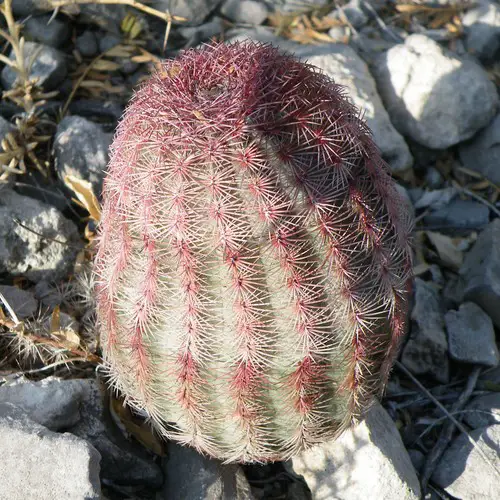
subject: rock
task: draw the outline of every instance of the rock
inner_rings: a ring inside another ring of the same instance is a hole
[[[23,410],[31,420],[53,431],[64,429],[76,424],[80,418],[79,405],[83,397],[84,381],[80,380],[64,380],[53,377],[48,377],[39,382],[33,382],[22,378],[13,383],[0,386],[0,403],[11,403]]]
[[[0,498],[12,500],[24,500],[32,498],[39,500],[50,500],[62,498],[70,500],[97,500],[101,498],[101,490],[99,478],[99,453],[87,442],[68,433],[60,434],[51,431],[29,419],[24,412],[15,406],[3,402],[0,406],[0,439],[2,454],[0,462],[0,475],[3,479],[0,484]]]
[[[471,302],[466,302],[460,306],[459,311],[448,311],[445,316],[445,320],[448,337],[449,352],[451,357],[457,361],[475,364],[480,364],[491,367],[499,365],[499,353],[495,341],[495,334],[491,318],[478,306]]]
[[[20,17],[24,17],[49,11],[54,8],[51,5],[50,0],[12,0],[12,9],[14,16]]]
[[[448,344],[444,328],[444,317],[439,292],[435,286],[416,277],[415,282],[415,302],[411,314],[412,324],[410,337],[403,350],[401,360],[404,365],[415,375],[429,375],[443,383],[447,383],[449,378]]]
[[[90,99],[79,99],[70,103],[69,110],[71,113],[85,118],[100,119],[100,120],[105,119],[114,123],[118,122],[123,113],[123,106],[119,103],[115,101],[106,101]]]
[[[292,12],[301,12],[309,10],[315,8],[319,8],[326,5],[328,2],[328,0],[282,0],[279,2],[272,2],[275,9],[281,12],[287,13]]]
[[[24,319],[36,314],[38,307],[38,302],[31,291],[24,290],[14,286],[0,285],[0,291],[19,319]]]
[[[141,13],[137,10],[121,5],[112,4],[112,5],[101,4],[94,2],[90,2],[78,5],[79,14],[76,21],[87,27],[89,24],[93,24],[106,32],[112,33],[121,37],[122,35],[121,25],[122,21],[129,12],[144,23],[144,18]]]
[[[500,366],[496,366],[498,367],[483,370],[479,378],[477,385],[479,389],[484,390],[500,392]]]
[[[253,0],[226,0],[223,4],[220,9],[221,14],[233,21],[239,23],[246,23],[258,25],[262,24],[266,19],[268,15],[268,10],[264,3]]]
[[[489,222],[489,208],[480,202],[472,200],[465,200],[456,198],[448,204],[424,217],[424,223],[429,226],[441,228],[445,229],[448,228],[455,230],[474,230],[484,228]]]
[[[328,44],[328,46],[314,49],[299,49],[298,55],[309,63],[318,67],[337,83],[347,87],[349,97],[362,112],[373,133],[374,139],[381,152],[383,157],[389,164],[393,172],[400,172],[412,167],[413,160],[408,147],[403,138],[393,126],[377,92],[376,85],[365,63],[355,51],[347,45],[341,44]]]
[[[151,4],[151,6],[163,12],[167,10],[173,15],[181,16],[187,19],[183,24],[185,26],[194,26],[202,24],[203,22],[214,9],[220,4],[222,0],[154,0]]]
[[[28,18],[25,24],[24,33],[30,37],[35,41],[48,46],[59,48],[68,42],[70,34],[70,28],[68,22],[58,17],[54,17],[50,14],[46,14],[39,16],[35,16]]]
[[[76,254],[79,249],[79,235],[75,224],[64,217],[54,208],[46,204],[28,197],[22,196],[9,189],[4,189],[0,198],[0,273],[7,273],[14,276],[22,276],[35,282],[44,279],[57,280],[65,276],[73,267]]]
[[[466,255],[463,264],[459,272],[465,283],[464,296],[465,300],[471,301],[477,304],[489,315],[496,327],[500,327],[500,218],[494,220],[482,231],[472,249]]]
[[[94,32],[89,30],[85,30],[81,35],[77,37],[75,42],[75,46],[82,56],[87,57],[93,57],[97,55],[99,47],[97,38]]]
[[[408,454],[414,467],[416,471],[420,471],[424,464],[426,459],[424,453],[423,454],[420,450],[414,449],[408,449]]]
[[[474,398],[466,407],[464,415],[464,420],[471,428],[476,429],[478,428],[496,424],[500,424],[500,393],[497,392]]]
[[[500,48],[500,6],[495,2],[487,0],[480,0],[475,6],[464,14],[462,21],[465,31],[465,43],[468,51],[476,56],[480,59],[486,62],[494,61]]]
[[[27,67],[33,59],[29,76],[31,78],[37,78],[38,83],[45,91],[49,91],[57,89],[67,76],[67,68],[64,54],[54,48],[32,42],[26,42],[24,46],[24,60]],[[2,84],[5,89],[11,89],[17,78],[17,73],[9,66],[5,66],[1,73],[0,79]],[[12,61],[16,58],[12,50],[9,57]]]
[[[121,37],[117,35],[113,34],[107,34],[103,36],[98,38],[98,42],[99,50],[102,53],[107,51],[121,43]]]
[[[462,59],[443,49],[440,45],[424,35],[414,34],[407,37],[404,44],[396,45],[378,58],[372,69],[381,96],[393,123],[398,130],[424,146],[434,149],[444,149],[470,138],[481,128],[487,125],[495,114],[498,103],[498,97],[495,86],[489,79],[484,69],[470,59]]]
[[[95,195],[100,196],[105,169],[108,161],[108,150],[114,134],[104,132],[100,126],[82,117],[76,116],[64,117],[58,125],[53,147],[53,152],[56,172],[63,183],[66,175],[70,175],[90,182]]]
[[[432,477],[432,481],[445,490],[449,494],[460,499],[489,499],[500,498],[500,482],[498,476],[489,464],[485,462],[484,458],[472,445],[467,436],[461,433],[452,443],[446,451],[438,464]],[[491,462],[495,465],[496,469],[500,470],[500,425],[494,425],[477,429],[470,432],[470,437],[474,440]]]
[[[500,170],[498,166],[500,163],[500,113],[494,119],[494,120],[469,141],[464,143],[459,146],[459,153],[460,159],[465,167],[480,173],[495,184],[500,185]]]
[[[173,500],[198,499],[215,500],[253,500],[248,482],[241,467],[235,464],[224,465],[219,461],[205,457],[192,448],[179,445],[173,442],[168,443],[168,456],[163,463],[163,470],[165,474],[165,483],[162,492],[158,499]]]
[[[359,29],[363,27],[368,21],[368,17],[364,11],[362,7],[362,0],[350,0],[349,2],[341,7],[338,7],[328,15],[328,18],[334,19],[343,22],[343,16],[345,16],[349,22],[355,29]]]
[[[161,469],[155,464],[150,456],[143,447],[132,441],[128,441],[118,429],[111,419],[103,404],[103,397],[96,380],[85,380],[83,386],[83,393],[80,408],[80,419],[77,424],[67,430],[92,444],[99,452],[101,456],[101,479],[121,485],[142,485],[154,488],[160,488],[163,483],[163,475]]]
[[[199,26],[188,26],[179,28],[178,31],[182,36],[188,40],[186,46],[191,47],[195,46],[204,41],[208,40],[212,37],[219,34],[223,31],[223,19],[215,15],[210,21]]]
[[[412,194],[416,194],[415,190],[409,190],[410,194],[412,197],[414,205],[416,209],[432,208],[434,210],[439,210],[447,206],[458,193],[457,188],[452,187],[437,190],[418,192],[419,196],[412,196]]]
[[[353,429],[349,429],[337,439],[316,446],[291,459],[287,464],[295,473],[304,476],[315,500],[347,499],[351,500],[380,499],[391,500],[420,499],[420,486],[414,469],[394,423],[382,406],[377,401],[368,412],[365,419]]]
[[[432,167],[428,167],[426,170],[425,177],[426,184],[432,189],[438,189],[442,187],[443,183],[443,178],[440,172],[436,168]]]

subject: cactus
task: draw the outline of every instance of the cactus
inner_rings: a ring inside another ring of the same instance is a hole
[[[189,50],[166,62],[135,94],[116,131],[103,193],[104,201],[96,257],[97,306],[102,345],[111,384],[121,391],[131,406],[146,413],[160,434],[225,461],[262,462],[286,459],[319,442],[331,439],[360,417],[385,384],[405,328],[411,272],[410,217],[362,118],[339,86],[316,69],[269,45],[242,42],[230,44],[212,44]]]

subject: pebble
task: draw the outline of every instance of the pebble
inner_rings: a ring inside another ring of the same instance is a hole
[[[158,496],[158,500],[184,500],[188,499],[219,500],[253,500],[250,487],[241,467],[236,464],[224,465],[219,461],[205,457],[192,448],[171,442],[168,446],[168,457],[163,460],[163,469],[166,479],[162,492]]]
[[[469,141],[464,143],[459,146],[459,153],[460,159],[464,166],[469,169],[478,172],[495,184],[500,185],[500,114],[497,114],[495,118],[483,129]]]
[[[489,315],[496,327],[500,327],[500,218],[494,220],[482,231],[472,249],[466,255],[463,264],[459,272],[465,283],[464,296],[465,300],[474,302],[478,305]]]
[[[401,440],[399,433],[393,421],[379,403],[375,402],[363,421],[355,427],[346,431],[337,439],[316,446],[291,459],[286,465],[294,473],[303,476],[312,493],[312,497],[316,500],[344,499],[355,500],[376,499],[393,500],[420,499],[420,486],[414,468]]]
[[[25,65],[29,65],[30,61],[34,60],[29,75],[30,78],[37,78],[38,83],[45,91],[49,91],[57,89],[65,79],[67,74],[67,68],[65,55],[52,47],[32,42],[26,42],[24,46],[24,57]],[[0,81],[5,89],[11,89],[17,78],[17,73],[9,66],[5,66],[2,71],[0,77]],[[16,58],[12,50],[9,57],[12,61]]]
[[[262,24],[266,19],[268,15],[268,10],[266,6],[263,2],[252,0],[227,0],[222,5],[219,12],[224,16],[237,23],[242,23],[258,25]]]
[[[465,407],[464,418],[465,423],[474,429],[496,424],[500,424],[500,392],[494,392],[489,394],[475,398]]]
[[[98,39],[99,52],[103,53],[107,51],[120,44],[121,40],[122,39],[118,36],[114,34],[106,34]]]
[[[24,290],[15,286],[0,285],[0,292],[6,300],[15,313],[18,319],[24,319],[35,314],[38,308],[38,302],[31,291]]]
[[[2,454],[0,462],[0,498],[12,500],[26,500],[30,499],[43,500],[63,499],[68,500],[98,500],[102,497],[99,476],[99,464],[100,456],[96,449],[87,442],[68,433],[55,433],[30,419],[22,410],[9,403],[0,403],[0,439]]]
[[[26,17],[35,14],[39,14],[51,10],[50,3],[46,0],[12,0],[12,9],[14,16],[22,17]]]
[[[96,36],[94,32],[89,30],[85,30],[81,35],[77,37],[75,42],[75,46],[82,56],[87,57],[93,57],[97,55],[99,48],[98,41]]]
[[[66,218],[53,207],[34,199],[20,195],[9,189],[3,189],[0,201],[0,273],[6,273],[15,276],[22,276],[35,282],[43,279],[56,280],[66,276],[73,266],[76,254],[79,249],[79,235],[75,224]]]
[[[499,54],[500,44],[500,6],[497,2],[486,0],[479,0],[472,8],[467,10],[463,16],[462,21],[465,33],[465,42],[468,52],[473,54],[485,62],[493,62]]]
[[[363,9],[361,0],[351,0],[341,7],[338,7],[328,15],[328,18],[334,19],[343,22],[344,16],[346,17],[349,22],[355,29],[359,29],[363,27],[368,21],[368,17]]]
[[[495,333],[491,318],[478,306],[471,302],[466,302],[460,306],[459,311],[448,311],[445,316],[445,320],[448,337],[449,352],[451,357],[456,361],[493,367],[498,365],[500,360],[498,349],[495,342]]]
[[[440,294],[436,286],[416,277],[415,282],[415,302],[411,313],[412,325],[409,339],[403,349],[401,361],[414,375],[428,375],[440,382],[447,383],[449,378],[448,344],[444,327],[444,313],[442,307]]]
[[[328,3],[328,0],[282,0],[279,2],[272,2],[275,9],[285,13],[294,12],[301,12],[312,8],[316,8],[324,6]]]
[[[168,9],[171,14],[186,18],[186,21],[182,22],[183,26],[196,26],[202,24],[212,11],[215,10],[222,0],[154,0],[151,4],[151,6],[163,12],[164,12]]]
[[[494,83],[490,81],[487,73],[483,68],[470,59],[462,59],[443,49],[438,43],[423,35],[415,34],[407,37],[404,44],[396,45],[378,58],[372,69],[381,95],[394,126],[404,135],[427,147],[434,149],[444,149],[470,138],[480,129],[488,124],[495,114],[498,103],[498,97]]]
[[[470,442],[468,436],[461,432],[446,451],[438,464],[432,477],[432,481],[445,490],[448,494],[461,499],[489,499],[500,498],[500,481],[498,475]],[[492,425],[473,430],[469,434],[496,468],[500,470],[500,425]]]
[[[223,29],[223,19],[215,15],[210,21],[198,26],[188,26],[179,28],[178,32],[187,40],[186,47],[194,47],[203,41],[207,41],[212,37],[219,34]]]
[[[42,44],[56,48],[61,48],[68,42],[70,35],[70,26],[68,22],[63,19],[58,17],[54,17],[50,14],[45,14],[43,15],[30,17],[26,22],[24,28],[24,33],[33,39],[33,40]]]
[[[96,196],[100,196],[105,169],[108,161],[108,150],[114,134],[104,132],[99,125],[79,116],[64,117],[58,125],[53,147],[54,163],[56,172],[63,185],[65,176],[70,175],[90,182]]]
[[[458,193],[457,188],[452,187],[436,190],[428,190],[422,191],[418,189],[410,189],[409,192],[412,197],[415,209],[426,209],[431,208],[434,210],[439,210],[447,206]]]
[[[337,83],[346,87],[349,95],[355,105],[362,111],[363,115],[372,131],[374,139],[381,152],[382,156],[389,165],[392,171],[399,173],[406,170],[412,166],[414,160],[404,139],[394,128],[378,94],[375,82],[372,77],[366,64],[351,46],[340,44],[329,44],[326,48],[308,49],[299,49],[298,55],[309,63],[318,67]]]
[[[463,230],[467,231],[474,230],[479,230],[485,227],[489,222],[489,209],[486,205],[474,200],[465,200],[456,198],[448,204],[424,217],[424,223],[429,226],[436,227],[440,229]]]
[[[11,403],[22,409],[28,415],[30,419],[52,431],[64,430],[76,424],[80,418],[79,406],[82,400],[85,382],[81,380],[62,380],[55,377],[48,377],[38,382],[30,381],[23,377],[11,383],[0,386],[0,403]]]

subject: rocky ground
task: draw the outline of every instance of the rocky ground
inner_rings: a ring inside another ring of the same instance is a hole
[[[376,0],[326,1],[152,0],[147,10],[123,5],[40,0],[12,0],[13,18],[5,2],[2,23],[0,130],[0,475],[0,499],[252,499],[303,499],[500,498],[500,375],[498,343],[500,324],[500,124],[498,88],[500,81],[500,2],[492,0],[466,3],[457,0],[415,1]],[[156,440],[142,420],[128,412],[114,396],[107,393],[99,377],[99,342],[95,335],[91,278],[92,242],[99,217],[99,197],[113,131],[132,91],[162,59],[213,38],[220,40],[251,39],[274,43],[319,67],[347,90],[348,95],[361,109],[392,172],[415,213],[415,282],[410,331],[382,402],[371,409],[363,423],[334,443],[327,443],[285,464],[229,466],[202,457],[192,450]],[[22,57],[20,36],[26,40]]]

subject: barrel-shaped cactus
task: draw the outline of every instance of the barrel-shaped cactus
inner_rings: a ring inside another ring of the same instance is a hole
[[[268,45],[245,43],[207,45],[168,61],[136,92],[116,132],[104,189],[104,201],[96,261],[98,309],[102,345],[111,383],[122,391],[131,405],[147,412],[159,433],[225,461],[267,461],[287,458],[314,444],[332,438],[357,418],[383,388],[405,328],[411,270],[410,216],[388,173],[366,125],[340,87],[316,69]]]

